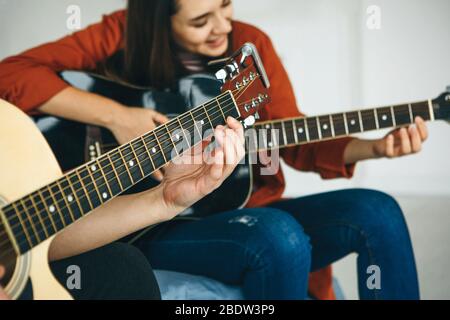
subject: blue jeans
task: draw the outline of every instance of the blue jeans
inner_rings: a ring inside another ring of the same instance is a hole
[[[213,215],[198,221],[173,221],[160,228],[159,232],[151,232],[135,243],[145,254],[154,268],[189,273],[209,277],[230,285],[241,286],[246,299],[305,299],[307,295],[308,274],[335,262],[351,253],[357,253],[359,294],[361,299],[419,299],[419,289],[414,256],[408,230],[401,209],[393,198],[381,192],[357,189],[325,193],[274,203],[270,207],[238,210]],[[368,266],[379,266],[380,273],[378,278],[374,277],[372,271],[368,273]],[[369,288],[368,283],[376,286]]]

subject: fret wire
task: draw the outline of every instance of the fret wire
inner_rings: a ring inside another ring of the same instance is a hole
[[[58,207],[59,209],[59,204],[58,206],[59,201],[55,201],[57,200],[55,199],[53,193],[49,188],[49,193],[53,199],[55,203]],[[70,188],[74,189],[73,188],[70,181],[68,182],[70,187]],[[94,179],[92,179],[94,184],[95,184],[96,180]],[[45,201],[42,203],[45,205],[47,205]],[[78,172],[76,172],[79,177],[80,176]],[[64,219],[62,219],[62,221],[64,225]],[[84,184],[81,184],[84,189],[85,189],[83,185]],[[93,205],[90,202],[91,206]],[[41,197],[42,198],[43,198],[42,194]],[[90,201],[88,197],[89,203]],[[120,180],[121,179],[117,180],[120,181]],[[60,189],[62,188],[60,187],[59,187]],[[98,193],[98,188],[97,191]],[[82,209],[81,211],[83,211]],[[59,211],[58,213],[60,213]],[[208,117],[208,114],[207,115]],[[89,173],[90,175],[90,172]],[[70,207],[69,208],[70,210]]]
[[[58,215],[60,216],[61,222],[64,227],[66,227],[66,225],[60,209],[58,202],[57,202],[51,189],[49,184],[46,188],[49,193],[49,194],[53,201],[53,203],[56,207]]]
[[[131,173],[128,167],[126,160],[123,156],[121,149],[121,147],[117,148],[117,149],[122,160],[124,164],[126,171],[127,171],[130,178],[131,183],[134,184],[135,184],[134,178],[133,178]]]
[[[18,217],[20,224],[23,230],[27,240],[30,247],[31,249],[33,246],[33,244],[30,237],[28,228],[26,226],[23,221],[20,211],[19,211],[15,202],[14,201],[11,205],[15,212],[17,217]],[[15,227],[11,226],[12,229]],[[19,244],[19,248],[20,246],[20,242]],[[14,234],[14,231],[13,232]]]
[[[357,111],[358,117],[359,119],[361,132],[364,132],[364,124],[362,120],[362,118],[361,111]]]
[[[19,201],[21,205],[24,209],[26,216],[28,219],[31,226],[32,230],[34,233],[35,237],[39,244],[42,240],[40,238],[39,234],[36,229],[35,223],[34,223],[30,214],[26,205],[25,207],[25,203],[23,199],[23,198],[19,200]]]
[[[93,207],[90,197],[90,196],[85,186],[80,174],[77,169],[75,172],[79,180],[81,186],[85,193],[86,197],[86,198],[91,209],[92,210],[94,209],[94,205]]]
[[[181,119],[177,118],[179,126],[180,126],[184,141],[187,143],[189,150],[192,147],[190,143],[191,143],[191,141],[187,139],[183,125],[180,120]],[[195,141],[195,128],[194,128],[194,132],[192,134],[194,134],[194,143]],[[190,131],[189,130],[185,130],[188,131],[191,135]],[[195,126],[195,120],[194,122],[194,126]]]
[[[45,200],[44,199],[44,195],[43,197],[42,193],[40,189],[37,191],[39,196],[40,197],[45,209],[47,210],[47,216],[51,217],[50,218],[50,220],[55,231],[56,232],[58,230],[54,221],[53,218],[52,214],[50,214],[50,211],[48,206]]]
[[[294,138],[296,143],[298,143],[299,139],[298,140],[297,129],[295,122],[295,119],[292,119],[293,128]]]
[[[432,100],[429,99],[428,102],[430,116],[430,120],[433,121],[435,121],[435,116],[432,103]]]
[[[196,121],[192,112],[189,112],[189,114],[191,117],[193,121],[195,129],[196,129],[198,133],[200,138],[202,137],[200,136],[202,136],[200,131],[197,125]]]
[[[20,245],[17,240],[15,236],[10,222],[8,219],[7,213],[4,206],[4,208],[0,208],[0,221],[3,225],[5,230],[4,231],[8,239],[13,247],[15,253],[18,255],[22,252],[19,246]],[[14,209],[10,207],[10,209],[14,210]],[[14,216],[14,211],[13,214]]]
[[[70,178],[70,173],[68,176],[67,174],[66,180],[68,184],[70,189],[72,192],[74,198],[80,211],[80,213],[83,217],[85,214],[85,213],[82,207],[78,197],[76,193],[75,188],[73,186],[72,182]]]
[[[151,163],[152,163],[153,169],[155,171],[156,171],[156,167],[153,161],[152,157],[148,148],[145,141],[144,137],[141,137],[141,140],[145,149],[146,153],[147,153]]]
[[[332,118],[332,116],[330,113],[329,118],[330,124],[332,136],[334,137],[336,136],[334,126],[334,122]]]
[[[286,129],[284,121],[281,122],[282,128],[283,136],[285,144],[289,143],[288,142],[287,136]]]
[[[133,153],[135,157],[139,168],[142,174],[142,178],[143,176],[144,178],[145,174],[142,167],[138,157],[133,146],[133,143],[130,143],[132,153]]]
[[[348,124],[347,113],[343,113],[344,125],[346,133],[346,134],[350,134],[349,128]]]
[[[308,118],[303,118],[304,126],[305,133],[307,141],[310,141],[309,134],[309,127],[306,119]]]
[[[46,224],[44,224],[44,220],[41,215],[40,211],[37,206],[36,203],[33,198],[33,197],[32,193],[29,197],[35,210],[39,220],[40,220],[40,222],[43,227],[44,233],[47,239],[49,236],[49,235],[47,231]]]
[[[100,190],[98,188],[96,181],[93,176],[92,171],[94,171],[93,167],[84,167],[84,170],[89,174],[86,176],[91,178],[93,187],[97,194],[100,204],[103,204],[104,202],[102,198]],[[95,166],[95,172],[97,169],[95,165],[94,165],[91,166]],[[86,185],[86,186],[91,185],[91,183],[87,184]],[[84,183],[84,179],[82,182]],[[95,206],[94,207],[95,209]]]
[[[412,123],[414,123],[414,121],[412,109],[411,103],[409,103],[408,106],[410,121]]]
[[[316,121],[318,130],[317,130],[318,132],[319,140],[323,139],[322,138],[322,128],[320,122],[319,117],[316,117]]]
[[[153,134],[155,138],[160,150],[163,157],[165,163],[167,163],[168,162],[163,149],[161,144],[160,143],[156,133],[155,131]]]
[[[59,180],[57,180],[56,183],[58,187],[60,190],[61,194],[63,198],[67,208],[68,208],[69,213],[72,219],[72,222],[75,222],[76,220],[72,210],[68,203],[65,195],[62,188],[61,187]]]
[[[391,106],[389,107],[391,112],[391,116],[393,120],[392,122],[394,127],[395,127],[397,126],[394,112],[393,106]]]
[[[210,124],[211,124],[211,128],[214,128],[214,126],[208,114],[206,107],[204,106],[203,108]]]
[[[108,153],[107,156],[108,159],[114,172],[119,184],[121,191],[125,190],[124,189],[122,185],[121,181],[119,177],[119,175],[115,167],[113,160],[111,158],[110,153]]]
[[[376,125],[377,129],[380,129],[379,118],[378,120],[379,115],[378,113],[378,109],[374,109],[375,117]]]
[[[222,114],[224,120],[226,123],[226,118],[225,114],[224,114],[219,101],[217,97],[216,99],[217,103],[219,107],[220,111]]]
[[[96,162],[99,168],[104,180],[105,180],[105,184],[112,198],[113,195],[114,197],[114,194],[109,184],[110,181],[109,180],[104,172],[104,171],[101,164],[97,158]]]
[[[168,141],[169,139],[172,145],[173,145],[173,149],[171,150],[175,149],[176,154],[179,156],[178,149],[177,151],[176,145],[173,140],[172,138],[172,134],[171,133],[166,125],[164,125],[164,129],[165,128],[167,133],[169,137]]]

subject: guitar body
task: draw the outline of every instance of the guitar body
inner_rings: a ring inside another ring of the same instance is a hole
[[[145,88],[140,88],[121,84],[99,77],[80,72],[63,72],[62,77],[74,87],[106,97],[128,106],[140,106],[153,109],[172,118],[188,110],[193,106],[200,105],[220,94],[220,83],[209,75],[197,75],[184,78],[179,81],[177,93],[153,91]],[[95,158],[117,146],[117,142],[109,130],[101,129],[101,143],[86,145],[87,130],[85,124],[53,117],[43,116],[34,119],[50,145],[55,156],[63,171],[68,171],[90,160],[85,156],[91,152]],[[186,210],[181,215],[190,215],[199,217],[240,208],[245,205],[250,195],[252,184],[252,173],[248,159],[244,164],[240,164],[226,181],[222,184],[220,188]],[[124,194],[135,193],[150,189],[158,185],[157,181],[151,178],[147,178]]]
[[[17,108],[5,102],[0,99],[0,117],[1,121],[0,130],[0,206],[15,200],[63,176],[61,170],[47,142],[33,122]],[[72,299],[68,293],[52,275],[48,262],[48,250],[53,237],[48,239],[24,255],[18,255],[14,245],[8,235],[8,230],[2,217],[0,228],[0,241],[8,244],[0,248],[0,264],[6,267],[6,275],[1,281],[2,286],[11,298],[16,299],[20,296],[29,279],[33,282],[33,299]]]

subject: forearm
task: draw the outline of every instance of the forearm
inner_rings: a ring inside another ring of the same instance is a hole
[[[123,106],[112,100],[99,95],[83,91],[72,87],[68,87],[60,92],[38,108],[38,110],[44,113],[63,118],[80,122],[104,127],[108,128],[113,124],[114,120],[118,118]]]
[[[182,210],[173,207],[169,207],[164,203],[161,187],[157,187],[149,191],[138,194],[122,196],[114,199],[97,209],[90,214],[79,221],[68,227],[64,231],[57,235],[52,243],[49,255],[50,261],[58,260],[80,254],[102,246],[122,238],[132,233],[152,225],[165,221],[169,217],[174,216]]]
[[[371,159],[378,158],[374,151],[374,141],[371,140],[353,139],[347,146],[344,153],[344,160],[345,164],[353,164],[359,161],[367,160]]]

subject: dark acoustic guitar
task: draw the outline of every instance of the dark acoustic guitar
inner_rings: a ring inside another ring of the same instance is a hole
[[[248,124],[254,122],[252,118],[259,108],[264,107],[270,100],[267,90],[269,84],[254,45],[247,44],[228,61],[229,65],[221,71],[223,82],[222,93],[209,101],[181,114],[167,123],[64,174],[61,169],[48,144],[33,122],[16,107],[0,99],[0,265],[5,267],[5,276],[0,280],[0,284],[11,298],[18,298],[31,278],[34,299],[63,299],[71,297],[53,276],[48,265],[48,249],[55,235],[100,206],[126,191],[180,155],[182,150],[188,150],[203,141],[204,136],[200,132],[202,126],[210,131],[219,125],[224,125],[229,115]],[[71,146],[73,140],[65,140],[64,143]],[[249,108],[248,101],[253,102]]]
[[[252,172],[250,159],[250,155],[262,151],[269,150],[339,138],[364,132],[389,128],[398,128],[414,123],[415,116],[419,116],[428,121],[450,120],[450,92],[441,94],[437,99],[327,115],[283,119],[258,123],[246,133],[248,155],[245,163],[239,165],[234,172],[217,191],[204,198],[186,211],[183,215],[203,216],[244,207],[252,191]],[[111,98],[125,105],[152,108],[171,117],[190,109],[190,106],[200,104],[219,94],[221,83],[215,77],[207,75],[197,75],[181,79],[176,92],[160,92],[118,83],[93,75],[83,73],[71,72],[63,74],[66,81],[79,88]],[[85,156],[95,158],[115,147],[117,143],[111,133],[103,128],[101,139],[92,139],[86,143],[86,125],[59,119],[46,119],[38,120],[39,125],[43,130],[63,168],[69,169],[83,163]],[[154,187],[159,183],[149,177],[130,192],[135,192]],[[51,122],[51,125],[43,125],[43,121]]]

